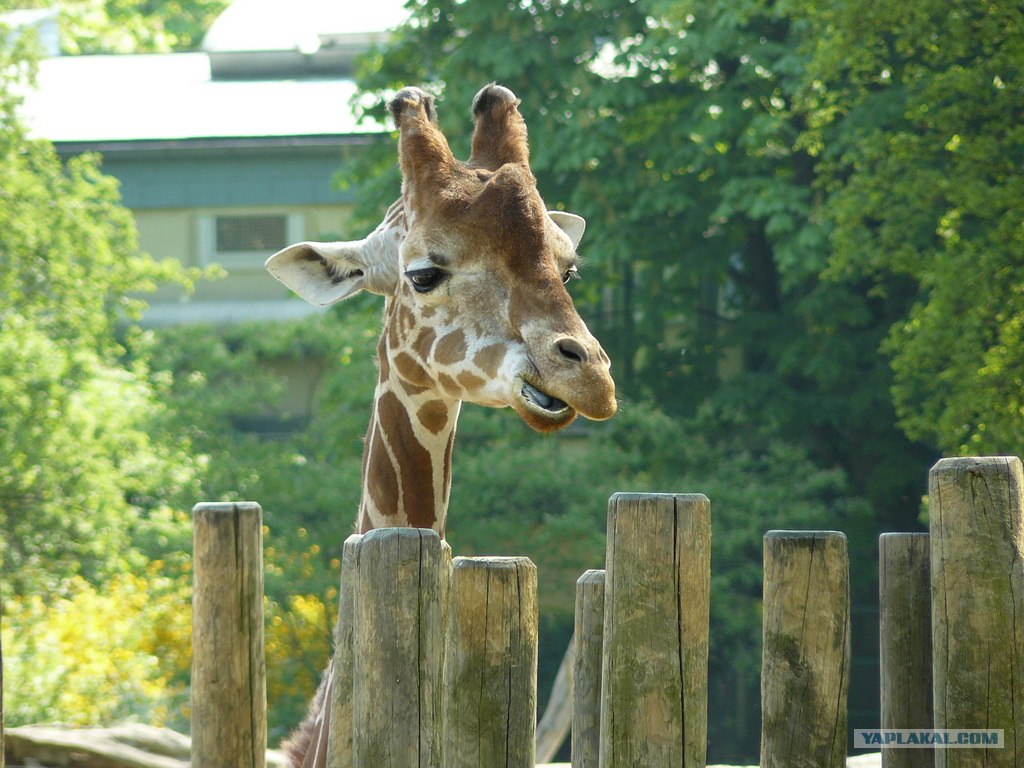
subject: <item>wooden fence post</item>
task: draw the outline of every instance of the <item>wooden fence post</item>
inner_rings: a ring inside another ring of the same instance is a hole
[[[194,507],[193,599],[192,728],[192,767],[197,768],[261,768],[265,767],[267,739],[263,609],[262,510],[257,503],[200,503]]]
[[[359,534],[352,534],[345,542],[343,549],[339,594],[339,611],[335,634],[335,645],[332,659],[333,671],[332,687],[329,693],[331,704],[327,759],[327,768],[353,768],[353,634],[359,550],[363,536]]]
[[[931,470],[929,483],[932,607],[932,628],[935,728],[940,729],[1003,729],[1004,749],[936,749],[935,766],[1021,766],[1024,762],[1024,546],[1024,513],[1022,499],[1023,478],[1021,460],[1015,457],[941,459]]]
[[[886,533],[879,537],[880,676],[881,688],[881,728],[886,729],[932,729],[932,683],[931,590],[929,560],[929,535],[925,533]],[[934,768],[934,750],[925,748],[905,749],[886,749],[882,748],[882,768]]]
[[[849,571],[846,536],[839,532],[769,531],[764,537],[764,555],[761,768],[844,768],[846,760],[847,734],[847,690],[850,660],[849,641],[850,634]]]
[[[598,768],[600,748],[601,702],[601,673],[604,623],[606,570],[588,570],[577,580],[575,612],[575,652],[572,695],[573,703],[571,760],[573,768]]]
[[[451,601],[445,666],[446,696],[444,727],[444,767],[451,768],[535,768],[535,744],[537,665],[537,567],[526,557],[456,557],[452,564]]]
[[[451,565],[450,549],[433,530],[409,528],[376,529],[364,535],[359,546],[353,628],[353,751],[355,768],[437,768],[441,763],[441,737],[444,647]]]
[[[615,494],[609,502],[602,686],[600,767],[607,768],[647,765],[663,768],[703,767],[706,759],[708,630],[710,570],[710,501],[701,494]]]

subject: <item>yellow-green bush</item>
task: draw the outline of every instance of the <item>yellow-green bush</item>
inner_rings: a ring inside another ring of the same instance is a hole
[[[7,601],[3,631],[5,675],[5,715],[9,725],[46,721],[58,721],[81,725],[107,724],[125,718],[166,725],[173,714],[180,717],[180,706],[187,693],[187,672],[190,655],[190,609],[187,579],[163,576],[161,563],[153,563],[145,573],[115,576],[100,590],[77,576],[66,581],[60,594],[16,596]]]

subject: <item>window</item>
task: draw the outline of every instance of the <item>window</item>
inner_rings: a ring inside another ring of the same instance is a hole
[[[268,257],[282,248],[302,239],[302,222],[300,216],[281,214],[224,214],[199,218],[199,248],[200,264],[217,263],[227,267],[242,268],[260,268]]]

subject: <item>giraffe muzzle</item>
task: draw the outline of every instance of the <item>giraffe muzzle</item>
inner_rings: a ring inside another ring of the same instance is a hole
[[[545,393],[538,389],[530,383],[524,381],[521,395],[526,401],[555,416],[563,414],[570,410],[568,404],[563,401]]]

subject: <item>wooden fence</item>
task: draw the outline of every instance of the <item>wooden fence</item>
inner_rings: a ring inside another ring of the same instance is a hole
[[[384,529],[349,538],[345,546],[327,765],[331,768],[533,768],[535,756],[537,621],[535,567],[525,558],[455,558],[433,531]],[[1004,749],[882,750],[885,766],[1023,766],[1024,758],[1024,522],[1021,463],[1017,458],[943,459],[930,472],[930,534],[885,534],[880,541],[882,728],[968,728],[1004,730]],[[574,768],[701,767],[705,765],[711,510],[705,496],[616,494],[609,504],[606,570],[584,573],[577,588],[572,747]],[[765,535],[761,767],[834,768],[844,765],[848,739],[846,693],[850,670],[849,567],[845,535],[829,531],[770,531]],[[197,505],[194,609],[193,768],[263,768],[266,733],[262,641],[259,507],[253,504]]]

